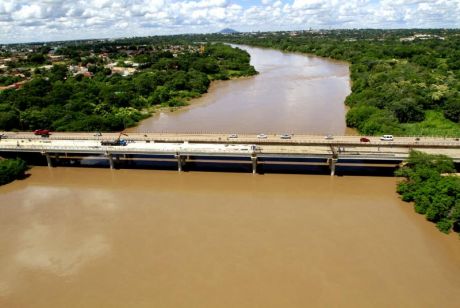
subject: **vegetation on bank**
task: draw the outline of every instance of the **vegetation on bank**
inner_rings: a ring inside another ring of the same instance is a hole
[[[446,156],[425,154],[421,152],[413,151],[405,165],[396,171],[396,175],[406,178],[398,184],[397,191],[402,196],[402,200],[409,202],[414,202],[415,211],[426,216],[427,220],[434,222],[439,230],[446,233],[450,232],[452,229],[456,232],[460,232],[460,177],[453,174],[456,170],[453,161]]]
[[[250,63],[250,56],[246,51],[221,44],[198,45],[191,49],[182,45],[175,45],[169,48],[156,48],[145,45],[138,46],[135,39],[130,41],[110,42],[95,44],[85,44],[57,49],[56,54],[63,56],[66,62],[54,65],[49,69],[40,68],[45,58],[43,53],[49,51],[40,49],[35,54],[11,64],[15,66],[36,64],[32,78],[20,90],[13,89],[0,92],[0,130],[31,130],[43,128],[59,131],[117,131],[136,124],[140,120],[150,115],[148,111],[155,106],[168,106],[173,107],[185,105],[190,98],[197,97],[206,92],[212,80],[252,75],[257,73]],[[106,66],[108,57],[120,67],[136,65],[136,74],[125,76],[115,73]],[[76,65],[78,69],[85,69],[85,74],[76,74],[71,72],[70,65]]]
[[[28,168],[26,162],[23,160],[18,158],[16,159],[4,159],[0,160],[0,186],[11,182],[17,179],[23,178],[25,176],[25,172]]]
[[[460,136],[460,30],[346,30],[290,32],[217,35],[208,39],[225,41],[279,49],[285,51],[306,53],[350,62],[352,92],[346,100],[346,104],[350,107],[347,117],[348,126],[357,128],[361,134],[372,135],[386,134],[403,135],[417,135]],[[424,129],[418,130],[419,125]]]

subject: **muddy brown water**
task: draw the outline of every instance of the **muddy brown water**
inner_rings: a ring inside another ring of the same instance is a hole
[[[148,170],[118,170],[83,168],[59,168],[33,167],[30,178],[0,187],[0,307],[322,307],[457,307],[460,300],[460,243],[457,235],[444,235],[414,212],[411,205],[401,202],[395,192],[396,178],[376,177],[277,174],[253,175],[249,173],[187,172]],[[263,132],[280,131],[320,133],[343,133],[345,129],[343,100],[349,91],[347,66],[340,63],[255,48],[250,50],[255,65],[262,74],[252,78],[215,83],[209,94],[188,108],[175,113],[163,113],[143,122],[140,130]],[[238,88],[245,99],[235,97]],[[278,63],[293,63],[284,69]]]
[[[412,210],[411,205],[401,202],[395,192],[396,179],[380,177],[340,177],[299,175],[185,172],[142,170],[123,170],[37,167],[32,169],[30,178],[0,187],[0,307],[338,307],[457,307],[460,299],[460,243],[457,235],[444,235]]]
[[[227,81],[217,81],[212,84],[208,93],[192,101],[190,106],[173,112],[164,111],[159,112],[128,131],[145,132],[202,132],[211,133],[215,132],[236,133],[297,133],[320,134],[337,134],[344,135],[346,131],[345,117],[346,111],[344,103],[346,97],[350,92],[349,68],[347,64],[322,58],[253,47],[238,46],[248,51],[251,56],[251,64],[260,72],[257,76]]]

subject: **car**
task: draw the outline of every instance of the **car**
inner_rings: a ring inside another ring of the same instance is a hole
[[[236,134],[230,134],[229,136],[228,134],[228,139],[234,139],[238,138],[238,135]]]
[[[102,136],[102,133],[101,132],[97,132],[93,135],[96,137],[98,137]]]
[[[417,137],[415,139],[416,142],[420,141],[420,139],[421,138]]]
[[[34,129],[34,134],[37,135],[44,136],[48,136],[50,135],[50,131],[46,129],[36,129],[35,131]]]
[[[370,142],[370,139],[369,139],[365,137],[361,137],[360,140],[360,142]]]
[[[258,134],[257,137],[259,139],[267,139],[268,136],[266,134],[260,133],[262,134]]]
[[[333,135],[329,134],[325,136],[324,139],[329,140],[330,140],[334,139]]]
[[[292,137],[292,135],[290,134],[283,134],[279,137],[282,139],[291,139]]]
[[[383,141],[392,141],[394,140],[393,135],[384,135],[380,137],[380,140]]]

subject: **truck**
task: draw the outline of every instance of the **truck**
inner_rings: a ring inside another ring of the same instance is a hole
[[[128,135],[122,132],[120,132],[117,138],[112,140],[101,140],[101,146],[125,146],[127,145],[127,141],[121,138],[122,135],[128,136]]]
[[[102,140],[101,142],[101,146],[126,146],[127,144],[126,140],[122,139],[118,139],[114,140]]]

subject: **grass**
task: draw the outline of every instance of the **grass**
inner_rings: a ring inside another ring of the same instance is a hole
[[[414,136],[435,136],[456,137],[460,137],[460,123],[455,123],[445,118],[442,112],[438,111],[431,110],[426,112],[426,116],[424,121],[416,123],[401,124],[405,135]]]

